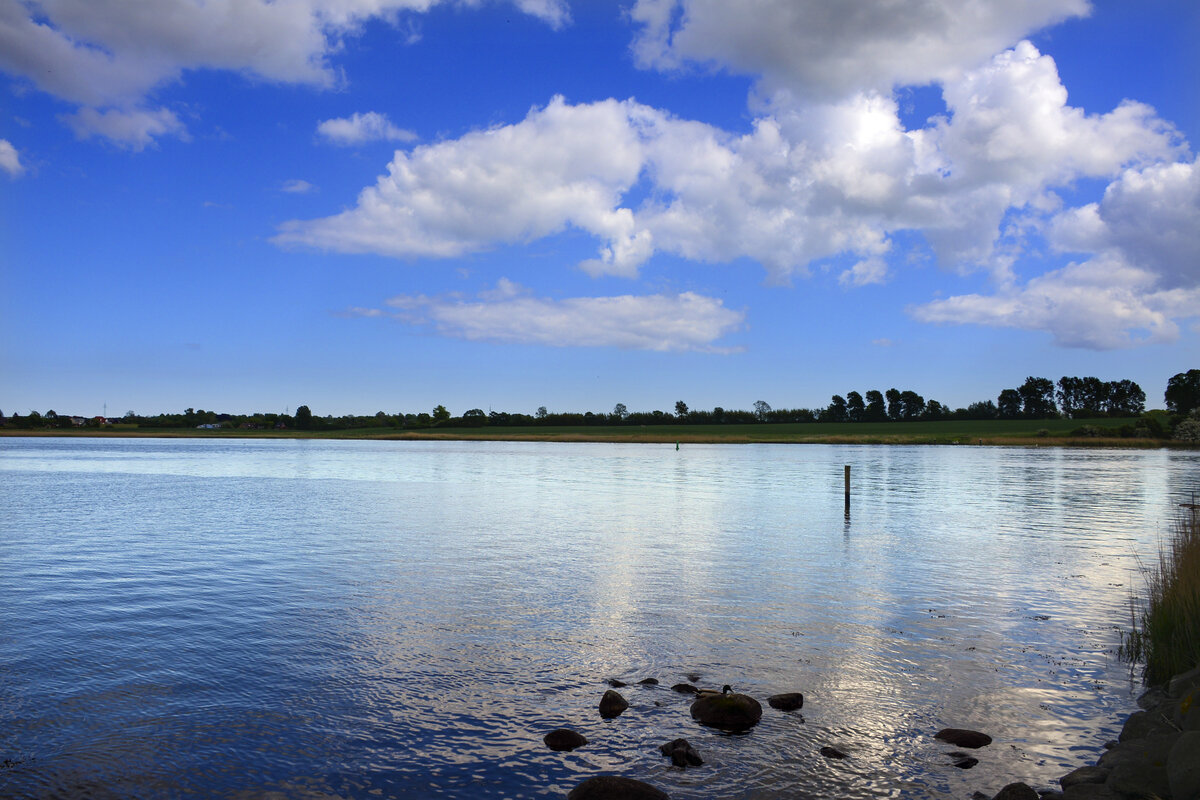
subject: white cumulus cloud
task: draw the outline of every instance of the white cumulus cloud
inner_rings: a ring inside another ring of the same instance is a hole
[[[41,90],[97,114],[138,114],[154,90],[183,78],[186,71],[205,69],[233,71],[268,81],[330,87],[338,83],[340,75],[330,63],[331,56],[373,18],[398,23],[402,14],[419,14],[450,0],[209,0],[156,0],[151,6],[126,0],[0,0],[0,69],[28,81]],[[556,0],[516,0],[519,9],[557,27],[570,21],[565,4]],[[109,128],[101,124],[88,129],[104,135]],[[154,129],[143,127],[144,134],[156,135]]]
[[[377,112],[353,113],[349,118],[337,118],[321,121],[317,127],[317,134],[333,144],[344,146],[352,146],[374,141],[412,141],[417,138],[416,134],[393,124],[386,115]]]
[[[0,168],[7,173],[11,177],[19,177],[25,172],[24,167],[21,163],[19,153],[15,147],[8,140],[0,139]]]
[[[843,2],[816,0],[637,0],[629,14],[640,27],[633,49],[640,66],[672,70],[688,64],[713,65],[760,79],[765,94],[783,93],[823,101],[837,100],[860,91],[888,92],[897,85],[921,85],[950,79],[975,67],[1027,35],[1046,26],[1090,11],[1087,0],[886,0]]]
[[[533,296],[513,282],[501,278],[497,286],[472,299],[453,296],[399,295],[388,300],[391,315],[409,324],[432,326],[441,335],[470,340],[566,347],[605,347],[657,351],[693,351],[723,353],[737,349],[718,345],[717,341],[743,327],[745,313],[726,309],[720,300],[693,293],[580,297],[556,299]],[[358,308],[348,313],[353,316],[380,317],[380,310]]]
[[[1125,166],[1172,158],[1182,150],[1174,131],[1145,106],[1127,102],[1107,114],[1089,115],[1069,106],[1053,60],[1025,41],[943,87],[951,114],[917,130],[905,130],[892,97],[861,92],[841,101],[782,108],[757,119],[751,131],[738,137],[708,124],[681,119],[631,100],[572,105],[558,97],[520,122],[397,153],[384,176],[361,193],[356,206],[330,218],[286,223],[275,241],[347,252],[373,252],[402,257],[453,257],[503,243],[525,242],[574,227],[600,239],[599,256],[580,265],[590,273],[632,276],[657,251],[715,263],[750,258],[765,266],[769,279],[779,283],[807,273],[811,262],[839,255],[855,256],[858,265],[842,279],[848,285],[876,284],[886,277],[893,232],[922,231],[944,265],[965,272],[984,267],[1004,275],[1012,254],[998,248],[1005,216],[1017,209],[1040,219],[1052,205],[1047,190],[1085,176],[1113,176]],[[651,190],[635,205],[625,197],[642,180]]]
[[[1092,257],[1020,283],[1015,281],[991,295],[977,294],[954,296],[912,309],[916,318],[933,322],[1011,327],[1049,332],[1060,345],[1107,350],[1149,342],[1173,341],[1179,334],[1178,321],[1200,316],[1200,167],[1195,160],[1188,162],[1162,163],[1127,169],[1107,187],[1102,201],[1062,212],[1051,221],[1049,241],[1062,251],[1087,253]]]

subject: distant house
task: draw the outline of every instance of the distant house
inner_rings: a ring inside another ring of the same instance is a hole
[[[75,416],[70,417],[72,425],[77,426],[83,426],[88,422],[87,418]]]
[[[218,429],[222,427],[220,423],[207,423],[196,426],[199,429],[213,430]]]

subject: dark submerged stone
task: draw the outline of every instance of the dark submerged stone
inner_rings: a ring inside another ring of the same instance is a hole
[[[633,779],[615,776],[597,776],[585,780],[569,792],[567,796],[568,800],[668,800],[668,794],[648,784]]]
[[[846,759],[848,757],[846,753],[836,748],[829,746],[825,746],[820,749],[820,754],[827,758],[838,760]]]
[[[655,678],[644,678],[638,682],[641,685],[658,685],[659,681]]]
[[[543,740],[549,749],[558,752],[570,751],[586,744],[588,740],[580,734],[572,730],[560,728],[552,731],[545,736]]]
[[[686,739],[680,738],[659,746],[662,754],[670,758],[675,767],[698,766],[704,763],[698,753]]]
[[[628,708],[628,703],[623,696],[611,689],[605,692],[599,704],[599,709],[601,716],[607,719],[615,718]]]
[[[791,711],[800,709],[803,705],[803,695],[797,692],[795,693],[788,693],[776,694],[768,697],[768,704],[773,708],[785,711]]]
[[[678,683],[670,687],[673,691],[684,694],[696,694],[698,691],[697,687],[689,683]]]

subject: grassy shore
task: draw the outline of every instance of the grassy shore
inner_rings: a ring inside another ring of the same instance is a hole
[[[28,430],[0,429],[0,435],[91,436],[140,437],[369,439],[388,440],[472,440],[659,443],[730,443],[907,444],[1153,448],[1179,445],[1161,439],[1120,437],[1116,429],[1129,423],[1129,419],[1060,420],[969,420],[925,422],[869,423],[784,423],[776,424],[609,426],[445,427],[411,430],[386,427],[333,430],[214,430],[143,428],[120,425],[98,428]],[[1096,428],[1101,435],[1088,437],[1070,436],[1070,432],[1086,425]]]
[[[1133,630],[1124,637],[1122,655],[1131,661],[1144,663],[1144,681],[1150,685],[1160,684],[1179,674],[1200,666],[1200,508],[1188,507],[1175,525],[1170,538],[1160,546],[1158,562],[1146,570],[1148,596],[1140,614],[1134,610]]]

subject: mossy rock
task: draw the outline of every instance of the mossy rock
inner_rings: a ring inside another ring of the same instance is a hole
[[[692,717],[704,725],[731,732],[737,732],[748,730],[760,721],[762,714],[762,708],[758,701],[746,695],[737,693],[725,693],[723,694],[704,694],[691,704],[690,710]]]

